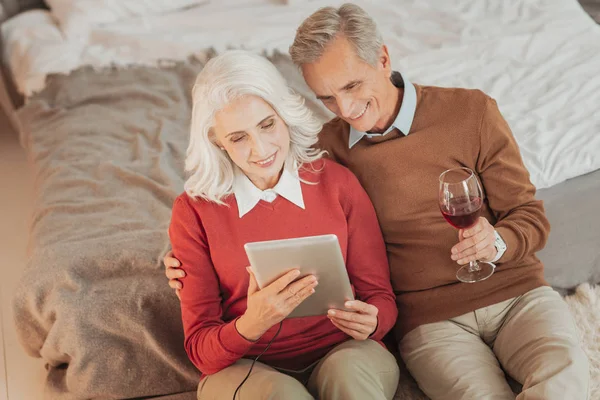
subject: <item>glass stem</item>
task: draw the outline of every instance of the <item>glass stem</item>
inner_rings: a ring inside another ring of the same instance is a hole
[[[477,261],[471,261],[469,264],[469,272],[475,272],[480,270],[480,267]]]

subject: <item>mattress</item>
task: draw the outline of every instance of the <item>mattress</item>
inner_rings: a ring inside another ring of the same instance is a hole
[[[376,19],[392,57],[393,65],[416,84],[478,88],[495,98],[514,132],[533,183],[539,188],[545,188],[600,168],[600,117],[597,106],[600,100],[600,28],[575,0],[521,0],[493,1],[451,0],[442,2],[434,0],[408,0],[401,2],[389,0],[356,0]],[[323,0],[295,1],[243,0],[223,0],[168,14],[133,18],[106,25],[90,27],[88,34],[78,38],[67,37],[47,10],[28,11],[2,25],[5,59],[20,90],[27,96],[42,88],[48,73],[68,72],[83,65],[94,66],[144,64],[155,65],[163,60],[183,60],[210,47],[218,51],[231,47],[240,47],[259,52],[287,51],[300,22],[320,6],[343,3]]]

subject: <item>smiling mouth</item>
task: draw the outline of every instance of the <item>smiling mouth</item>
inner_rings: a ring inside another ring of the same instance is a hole
[[[350,119],[352,120],[356,120],[360,118],[364,115],[368,108],[370,104],[368,101],[364,108],[359,114],[355,116],[351,116]]]
[[[274,154],[267,158],[259,161],[255,161],[254,163],[260,166],[266,166],[272,163],[275,159],[277,153],[274,153]]]

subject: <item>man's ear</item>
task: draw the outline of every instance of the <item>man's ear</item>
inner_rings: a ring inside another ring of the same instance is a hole
[[[385,71],[388,78],[391,77],[392,71],[391,65],[391,61],[388,50],[387,46],[385,44],[381,46],[378,62],[378,67]]]

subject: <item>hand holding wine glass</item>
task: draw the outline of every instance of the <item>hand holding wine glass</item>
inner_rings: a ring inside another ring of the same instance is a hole
[[[478,223],[483,203],[483,194],[477,178],[472,170],[465,168],[454,168],[446,171],[440,175],[439,200],[440,209],[445,219],[454,227],[463,230],[472,228]],[[484,280],[493,274],[495,266],[488,262],[480,262],[473,260],[458,270],[456,276],[462,282],[472,283]],[[471,255],[477,254],[477,246],[487,246],[490,239],[488,230],[479,229],[468,243],[462,242],[459,249],[466,251]],[[480,237],[475,237],[478,233]]]
[[[495,245],[495,230],[494,226],[490,224],[486,218],[480,216],[476,223],[468,229],[459,229],[459,243],[452,247],[451,252],[451,259],[455,261],[461,266],[475,260],[486,261],[490,262],[495,259],[498,251]]]

